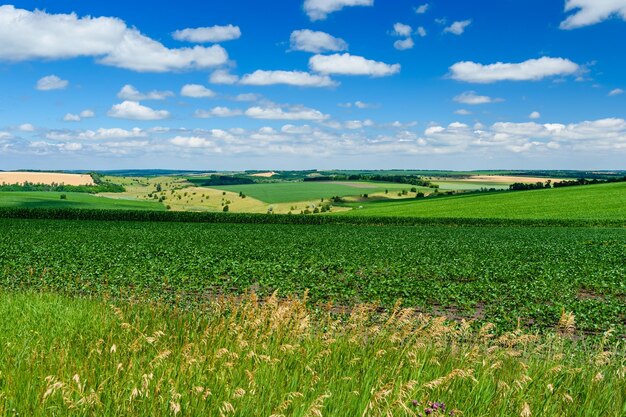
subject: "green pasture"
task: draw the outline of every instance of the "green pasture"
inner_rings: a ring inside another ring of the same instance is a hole
[[[363,207],[347,212],[338,213],[337,215],[431,217],[474,218],[548,219],[626,219],[626,183],[607,184],[567,187],[563,188],[508,192],[480,193],[464,195],[446,196],[418,199],[407,199],[402,201],[380,202],[353,204],[354,207]]]
[[[358,196],[364,194],[370,194],[383,192],[388,189],[390,193],[405,190],[409,191],[413,186],[408,184],[386,183],[362,182],[348,182],[344,183],[336,182],[283,182],[279,183],[265,183],[227,186],[215,186],[210,188],[239,193],[240,191],[246,195],[270,204],[275,203],[281,203],[320,200],[322,198],[327,199],[334,196]],[[432,191],[432,189],[421,187],[416,187],[422,191],[427,190]]]
[[[0,207],[42,208],[78,208],[101,209],[149,210],[163,210],[166,208],[162,204],[153,202],[147,202],[101,197],[85,193],[38,192],[25,192],[18,191],[14,192],[0,192]],[[61,199],[61,195],[65,195],[67,199]]]

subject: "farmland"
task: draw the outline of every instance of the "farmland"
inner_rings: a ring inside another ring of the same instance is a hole
[[[380,202],[367,205],[360,204],[364,208],[344,213],[345,215],[372,216],[442,217],[463,218],[503,218],[526,219],[581,219],[604,218],[626,219],[626,183],[607,184],[516,192],[496,193],[484,193],[392,202]]]
[[[613,327],[625,334],[626,270],[624,266],[626,238],[622,228],[531,227],[407,226],[251,224],[219,224],[38,220],[0,219],[0,263],[3,288],[52,290],[68,294],[146,294],[149,298],[184,299],[191,303],[224,292],[242,293],[251,288],[264,295],[277,290],[283,295],[308,293],[313,301],[333,301],[342,306],[377,300],[388,307],[401,298],[404,304],[453,318],[474,318],[495,323],[502,330],[515,328],[520,323],[527,327],[546,330],[554,327],[563,309],[575,313],[579,329],[598,333]]]
[[[71,192],[67,193],[55,192],[26,192],[22,191],[10,192],[6,192],[0,191],[0,207],[17,207],[30,208],[34,207],[45,208],[79,208],[102,209],[139,210],[165,210],[164,206],[154,202],[149,202],[120,199],[114,199],[96,196],[84,193],[79,193]],[[63,194],[66,198],[60,198]]]
[[[405,184],[383,183],[354,182],[350,183],[328,182],[284,182],[282,183],[273,183],[242,185],[224,186],[215,186],[216,189],[238,193],[241,192],[249,196],[267,203],[284,203],[313,200],[318,201],[323,198],[327,199],[334,196],[358,196],[364,194],[384,193],[385,189],[391,192],[411,189],[412,186]],[[432,191],[427,188],[421,187],[423,190]]]

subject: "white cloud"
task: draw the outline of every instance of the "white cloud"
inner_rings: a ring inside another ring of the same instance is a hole
[[[291,124],[286,124],[281,128],[281,132],[288,134],[299,135],[309,134],[313,133],[313,130],[311,126],[307,125],[296,126]]]
[[[539,112],[535,111],[533,111],[529,116],[530,119],[537,119],[541,118],[541,114]]]
[[[137,101],[148,100],[163,100],[169,97],[174,96],[174,93],[170,91],[158,91],[154,90],[145,94],[140,92],[133,86],[129,84],[127,84],[122,87],[122,89],[118,92],[117,97],[123,100]]]
[[[459,103],[471,105],[487,104],[504,101],[502,99],[489,97],[489,96],[478,95],[473,91],[469,91],[461,94],[453,98],[454,101]]]
[[[327,18],[328,14],[341,10],[345,7],[358,6],[374,6],[374,0],[305,0],[304,5],[304,10],[311,20],[323,20]]]
[[[203,43],[207,42],[216,43],[238,39],[241,37],[241,31],[239,27],[231,24],[222,27],[218,25],[210,27],[188,28],[175,31],[172,35],[174,39],[181,41],[185,41],[197,43]]]
[[[374,125],[374,121],[368,119],[366,120],[352,120],[344,122],[343,126],[347,129],[353,130],[362,129],[365,127],[370,127]]]
[[[155,110],[149,107],[141,105],[139,102],[127,100],[119,104],[113,105],[107,114],[111,117],[135,120],[159,120],[168,118],[170,114],[167,110]]]
[[[87,109],[82,111],[78,114],[68,113],[64,116],[63,120],[67,122],[78,122],[85,118],[90,118],[95,117],[95,112],[89,109]]]
[[[200,137],[188,137],[178,136],[170,140],[171,143],[177,146],[191,148],[216,148],[215,141]]]
[[[464,116],[471,115],[472,113],[472,112],[465,109],[458,109],[460,110],[456,110],[454,113],[458,115],[462,115]]]
[[[348,44],[342,39],[334,37],[326,32],[316,31],[305,29],[293,31],[290,37],[290,49],[296,51],[303,51],[315,53],[319,53],[328,51],[333,52],[343,51],[348,49]]]
[[[392,33],[394,36],[407,37],[411,36],[412,32],[412,30],[411,26],[398,22],[394,24]]]
[[[181,96],[195,98],[208,98],[216,96],[215,92],[209,89],[202,85],[196,84],[187,84],[182,87],[180,92]]]
[[[610,18],[614,16],[626,20],[626,0],[566,0],[565,7],[565,12],[570,12],[574,11],[574,13],[566,18],[560,25],[561,29],[574,29],[595,24]]]
[[[239,109],[231,109],[227,107],[222,107],[218,106],[213,108],[209,110],[197,110],[194,114],[196,118],[200,118],[223,117],[230,117],[241,116],[243,113],[243,111]]]
[[[64,116],[63,120],[67,122],[76,122],[81,121],[81,117],[78,115],[76,114],[68,113]]]
[[[425,28],[421,26],[417,28],[416,32],[420,37],[424,37],[427,36],[427,32]]]
[[[22,125],[18,126],[18,130],[22,131],[23,132],[34,132],[36,129],[33,125],[29,123],[24,123],[26,124],[20,124]]]
[[[265,86],[269,85],[282,84],[305,87],[328,87],[338,85],[331,78],[326,75],[318,75],[305,72],[295,71],[270,71],[258,70],[250,74],[244,75],[239,83],[246,85],[250,85]]]
[[[429,4],[427,3],[414,8],[415,9],[415,13],[418,14],[423,14],[427,12],[429,8]]]
[[[209,79],[210,83],[215,84],[223,84],[228,85],[235,84],[239,80],[238,76],[231,74],[226,70],[216,70],[211,74]]]
[[[354,106],[355,107],[359,109],[363,109],[377,107],[376,105],[369,103],[368,103],[361,101],[355,101],[354,103],[350,102],[344,103],[339,103],[338,106],[346,108],[350,108]]]
[[[472,19],[467,19],[469,20],[459,21],[453,22],[450,26],[446,27],[443,32],[446,33],[451,33],[455,35],[459,35],[463,34],[466,28],[472,23]]]
[[[400,64],[394,64],[392,65],[367,59],[360,56],[356,56],[345,53],[344,54],[322,55],[316,55],[310,58],[309,63],[310,68],[314,71],[327,74],[354,75],[367,75],[375,77],[389,76],[398,73],[401,68]]]
[[[54,140],[98,140],[121,139],[147,137],[147,133],[139,128],[134,128],[130,130],[119,128],[100,128],[95,131],[91,130],[81,131],[51,131],[46,134],[46,138]]]
[[[250,93],[244,93],[236,95],[235,98],[236,101],[255,101],[259,100],[262,96],[256,94]]]
[[[69,85],[69,81],[62,79],[55,75],[48,75],[38,80],[36,87],[36,89],[42,91],[46,91],[64,89]]]
[[[414,43],[413,39],[409,37],[403,40],[398,40],[394,42],[394,48],[398,50],[406,50],[411,49],[414,47]]]
[[[246,116],[257,119],[280,120],[305,120],[320,121],[328,119],[330,117],[317,110],[303,107],[297,107],[291,108],[286,111],[279,107],[262,107],[256,106],[248,109],[245,113]]]
[[[141,72],[161,72],[191,69],[204,69],[221,65],[227,62],[228,56],[225,50],[219,46],[170,49],[158,42],[140,33],[137,29],[128,27],[121,19],[109,17],[79,17],[75,14],[49,14],[44,11],[37,10],[33,12],[8,5],[0,6],[0,60],[21,61],[36,59],[65,59],[89,56],[97,58],[99,63]]]
[[[612,90],[607,94],[610,96],[615,96],[619,95],[624,94],[624,90],[619,88],[617,88]]]
[[[451,78],[461,81],[476,83],[491,83],[501,81],[537,81],[548,77],[570,75],[580,71],[580,67],[575,63],[567,59],[559,58],[542,57],[538,59],[532,59],[519,63],[504,63],[500,62],[493,64],[485,65],[469,61],[459,62],[450,67]]]

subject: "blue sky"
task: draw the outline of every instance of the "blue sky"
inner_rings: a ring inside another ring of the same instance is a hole
[[[129,168],[219,169],[402,168],[453,169],[626,169],[626,45],[626,0],[486,0],[473,2],[433,0],[278,0],[86,2],[41,0],[0,3],[0,169],[106,169]]]

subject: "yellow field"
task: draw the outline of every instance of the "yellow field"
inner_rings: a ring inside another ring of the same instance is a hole
[[[26,182],[38,184],[60,184],[77,186],[82,185],[94,185],[92,177],[86,174],[71,174],[44,172],[0,172],[0,184],[22,184]]]

